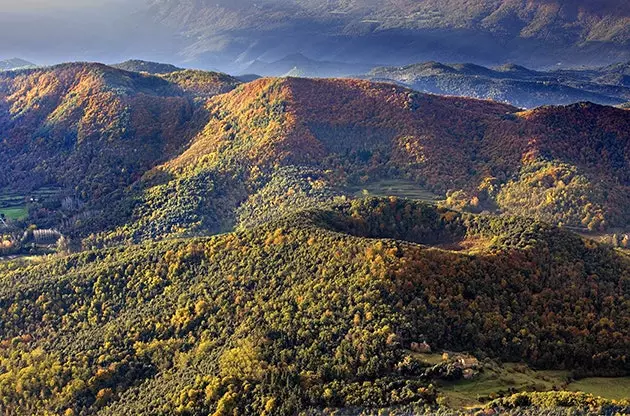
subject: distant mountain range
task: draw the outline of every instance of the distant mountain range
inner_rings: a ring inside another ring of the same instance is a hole
[[[18,58],[11,58],[13,59],[0,60],[0,71],[9,70],[21,69],[26,68],[32,68],[36,67],[36,65],[28,61]]]
[[[275,62],[267,63],[255,60],[244,72],[251,74],[236,78],[242,82],[250,82],[260,76],[253,75],[305,77],[350,77],[397,83],[421,92],[486,99],[507,103],[523,108],[532,108],[544,105],[562,105],[585,101],[606,105],[622,105],[630,100],[630,62],[613,64],[598,68],[588,69],[584,68],[544,71],[537,71],[513,64],[506,64],[492,68],[471,64],[446,64],[432,61],[399,67],[378,67],[371,69],[367,65],[359,66],[333,62],[318,62],[300,54],[293,54]],[[124,70],[165,75],[183,70],[173,65],[139,60],[131,60],[111,66]],[[357,69],[363,70],[364,75],[358,75]]]
[[[4,48],[6,54],[38,56],[41,62],[50,63],[71,60],[91,61],[104,59],[113,62],[133,57],[171,62],[178,66],[212,69],[235,74],[251,72],[250,67],[262,75],[276,75],[297,69],[293,75],[302,75],[300,68],[311,64],[302,62],[304,57],[317,63],[321,72],[316,76],[335,76],[366,71],[365,67],[400,65],[429,61],[452,62],[470,62],[490,66],[511,62],[537,69],[583,65],[592,67],[630,60],[630,3],[624,0],[391,0],[139,0],[124,2],[110,0],[91,7],[56,8],[56,13],[15,5],[0,16],[0,39],[13,39]],[[271,70],[266,70],[266,64],[272,64]]]
[[[423,92],[488,99],[512,104],[521,107],[529,108],[552,104],[558,105],[584,101],[610,105],[618,105],[630,100],[630,62],[612,65],[596,69],[541,71],[534,71],[518,65],[504,65],[492,69],[472,64],[446,64],[435,62],[428,62],[400,67],[383,67],[372,69],[365,78],[374,80],[393,81]]]
[[[562,105],[585,101],[606,105],[622,105],[630,100],[630,62],[613,64],[599,68],[589,69],[584,68],[544,71],[537,71],[513,64],[507,64],[491,68],[473,64],[446,64],[433,61],[399,67],[378,67],[371,69],[367,65],[359,66],[333,62],[318,62],[300,54],[293,54],[280,60],[269,63],[255,61],[245,69],[245,73],[272,76],[313,77],[351,77],[397,83],[422,92],[485,99],[508,103],[523,108],[532,108],[544,105]],[[173,65],[139,60],[131,60],[111,66],[124,70],[165,75],[183,70]],[[260,77],[255,75],[236,77],[242,82],[248,82]],[[363,69],[364,76],[352,71]]]
[[[510,62],[536,67],[555,65],[599,64],[630,60],[630,3],[622,0],[607,0],[594,2],[587,0],[474,0],[386,0],[382,1],[294,0],[229,1],[224,0],[155,0],[147,12],[152,20],[176,32],[182,41],[181,55],[183,59],[232,70],[245,68],[253,61],[274,62],[299,52],[314,60],[350,64],[400,64],[430,60],[451,62],[468,61],[493,65]]]

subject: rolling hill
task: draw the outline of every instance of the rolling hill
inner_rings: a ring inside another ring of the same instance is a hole
[[[623,72],[627,70],[627,63],[597,69],[542,71],[534,71],[518,65],[504,65],[493,69],[471,64],[444,64],[436,62],[429,62],[401,67],[375,68],[367,74],[366,79],[397,82],[422,92],[479,98],[509,103],[518,107],[531,108],[546,105],[564,105],[582,101],[588,101],[605,105],[616,105],[627,101],[630,96],[630,84],[628,76]]]
[[[155,414],[174,415],[293,414],[350,414],[459,412],[465,404],[485,413],[537,414],[541,412],[626,413],[630,402],[567,391],[576,378],[585,386],[591,378],[629,376],[630,264],[627,253],[571,233],[566,226],[584,231],[627,230],[630,219],[630,111],[588,103],[523,110],[499,102],[424,94],[395,84],[343,79],[263,78],[246,83],[222,73],[185,70],[159,75],[126,71],[99,64],[77,63],[0,74],[0,120],[1,204],[27,199],[25,219],[3,219],[0,235],[3,251],[16,241],[23,250],[0,262],[0,413],[86,415]],[[518,382],[475,391],[475,381],[496,373],[504,361],[520,368],[506,377]],[[53,237],[57,244],[45,244],[50,255],[36,256],[35,235]],[[473,389],[464,403],[453,389]]]
[[[166,74],[183,70],[183,69],[170,64],[167,64],[154,62],[139,60],[127,60],[127,61],[116,64],[111,65],[112,67],[123,70],[128,71],[139,72],[143,72],[151,74]]]
[[[176,151],[185,143],[186,122],[191,119],[193,112],[192,104],[179,89],[161,79],[118,70],[99,64],[68,64],[48,69],[13,72],[0,75],[0,119],[5,145],[0,157],[4,168],[0,182],[2,187],[36,187],[51,184],[75,187],[79,193],[89,196],[106,194],[129,184],[146,170]]]
[[[0,71],[4,71],[36,67],[36,65],[32,63],[22,59],[18,58],[11,58],[13,59],[0,60]]]
[[[472,99],[429,95],[386,83],[335,79],[265,78],[244,84],[225,74],[186,70],[156,76],[125,71],[98,64],[65,64],[57,67],[5,73],[0,78],[0,123],[5,144],[0,159],[5,166],[0,181],[5,192],[32,191],[55,186],[83,208],[62,214],[58,205],[34,205],[43,224],[62,226],[66,233],[82,237],[95,233],[88,244],[161,238],[166,236],[226,231],[234,227],[258,224],[275,214],[354,195],[357,189],[370,189],[385,180],[432,194],[450,208],[528,216],[553,223],[594,231],[627,227],[629,218],[628,135],[630,131],[630,112],[588,103],[523,111],[508,105]]]
[[[630,372],[625,355],[630,345],[628,333],[630,265],[626,256],[565,231],[527,220],[472,216],[395,198],[368,198],[325,208],[308,210],[243,231],[210,238],[185,239],[87,252],[26,267],[9,264],[2,274],[0,319],[1,409],[7,414],[235,414],[293,415],[303,411],[321,412],[324,408],[375,411],[389,407],[430,415],[437,410],[440,380],[460,381],[462,372],[452,360],[434,366],[412,351],[414,343],[427,342],[434,350],[473,351],[480,357],[523,361],[542,369],[571,369],[577,374],[618,375]],[[529,406],[570,406],[625,412],[629,402],[611,403],[585,395],[550,393],[545,405],[542,395],[489,403],[486,410],[513,409],[514,414],[527,414]]]
[[[484,101],[422,94],[390,84],[353,80],[316,80],[287,78],[258,80],[207,101],[208,122],[178,156],[150,171],[137,185],[133,203],[124,210],[133,212],[130,222],[114,232],[96,239],[119,241],[161,238],[166,235],[226,231],[237,225],[250,226],[287,211],[331,201],[385,180],[407,181],[411,187],[432,192],[447,206],[463,210],[500,212],[531,217],[558,224],[596,231],[611,227],[628,228],[628,157],[630,114],[624,110],[587,103],[522,111],[508,105]]]
[[[4,143],[0,158],[4,168],[0,177],[0,187],[16,189],[32,189],[50,184],[74,189],[77,197],[88,198],[97,197],[118,191],[138,179],[148,169],[176,154],[186,143],[195,114],[194,98],[185,91],[196,86],[194,82],[181,86],[162,78],[115,69],[104,65],[78,63],[62,65],[50,68],[9,72],[0,75],[0,129]],[[206,88],[222,89],[217,84],[229,78],[224,77]],[[199,85],[213,78],[209,74]]]

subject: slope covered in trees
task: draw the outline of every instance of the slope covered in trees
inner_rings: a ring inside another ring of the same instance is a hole
[[[413,342],[426,342],[434,349],[473,351],[479,356],[521,361],[547,369],[570,369],[582,374],[628,374],[630,264],[625,256],[567,232],[534,222],[510,218],[478,217],[393,198],[359,200],[329,208],[307,211],[236,233],[209,238],[177,240],[83,253],[29,267],[6,268],[0,287],[0,339],[2,409],[5,413],[126,414],[259,414],[292,415],[301,410],[343,407],[368,409],[409,405],[434,406],[438,392],[430,385],[440,374],[421,365],[410,350]],[[522,406],[523,400],[503,401],[500,406]]]
[[[133,59],[134,60],[129,60],[116,64],[111,65],[112,67],[123,70],[127,71],[138,72],[143,72],[151,74],[166,74],[183,70],[183,69],[170,64],[146,61]]]
[[[25,195],[46,187],[58,189],[58,198],[46,202],[34,197],[30,205],[32,219],[42,225],[72,229],[76,223],[92,223],[91,218],[113,200],[118,200],[125,187],[137,181],[146,171],[178,154],[207,118],[198,100],[232,89],[239,82],[226,75],[211,73],[196,74],[189,71],[176,72],[163,78],[121,70],[99,64],[75,63],[46,68],[0,73],[0,128],[2,143],[0,154],[0,192]],[[112,216],[121,216],[121,212],[112,212]]]
[[[485,101],[428,95],[389,84],[357,80],[279,78],[260,79],[246,84],[224,74],[199,71],[179,71],[159,76],[128,72],[97,64],[69,64],[51,68],[4,73],[0,77],[0,120],[4,143],[0,158],[5,167],[0,174],[0,187],[29,192],[46,186],[58,187],[74,209],[60,216],[54,204],[33,203],[31,219],[54,218],[44,224],[81,237],[95,233],[88,245],[230,230],[235,226],[258,224],[277,214],[333,201],[366,184],[382,180],[404,180],[441,196],[448,206],[459,209],[496,212],[529,216],[553,223],[594,230],[628,226],[630,112],[588,103],[521,111],[512,106]]]
[[[74,187],[79,193],[91,196],[110,192],[130,183],[158,162],[177,152],[186,141],[187,124],[193,116],[193,105],[180,90],[162,79],[118,70],[99,64],[67,64],[52,68],[4,73],[0,76],[0,128],[3,133],[3,149],[0,156],[3,168],[0,187],[33,187],[51,184]]]
[[[554,223],[594,230],[628,226],[630,112],[586,103],[562,107],[546,107],[524,112],[510,106],[486,101],[427,95],[389,84],[352,80],[317,80],[284,78],[256,80],[206,102],[208,121],[182,153],[148,173],[138,184],[128,211],[132,220],[107,237],[99,236],[95,240],[139,240],[172,234],[225,231],[242,221],[249,226],[284,211],[330,201],[348,194],[348,189],[384,179],[403,179],[443,196],[447,205],[458,209],[512,213]]]

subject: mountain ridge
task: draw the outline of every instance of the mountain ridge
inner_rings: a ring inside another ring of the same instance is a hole
[[[627,225],[629,192],[627,171],[630,123],[627,111],[585,103],[523,111],[508,105],[480,100],[424,94],[392,84],[346,79],[263,78],[245,84],[225,74],[185,70],[158,76],[123,71],[98,64],[74,64],[44,69],[20,71],[0,77],[7,144],[2,155],[11,169],[4,172],[4,185],[22,183],[34,190],[51,184],[86,202],[91,220],[75,230],[71,219],[67,231],[85,237],[94,232],[101,233],[92,244],[111,232],[124,240],[165,237],[174,233],[221,232],[244,222],[254,224],[277,202],[284,209],[327,201],[348,194],[348,190],[385,179],[404,180],[439,196],[449,207],[478,211],[503,212],[596,231]],[[105,208],[111,199],[122,205],[111,212]],[[138,158],[138,143],[152,147]],[[88,162],[87,155],[97,151],[101,158]],[[284,195],[290,183],[301,191]],[[481,66],[463,66],[466,70],[485,71]],[[41,154],[46,163],[32,159]],[[174,191],[181,199],[169,197]]]
[[[17,69],[32,68],[37,66],[31,62],[18,58],[10,58],[12,59],[0,60],[0,71],[15,70]]]
[[[369,79],[397,82],[423,92],[491,99],[498,101],[507,102],[520,107],[530,108],[553,104],[559,105],[573,103],[579,101],[589,101],[606,105],[616,105],[626,101],[630,93],[630,86],[624,73],[628,65],[623,63],[595,69],[536,71],[514,64],[507,64],[493,68],[489,68],[472,64],[446,64],[433,61],[397,67],[377,67],[363,77]]]
[[[625,2],[613,1],[595,6],[584,0],[565,2],[550,0],[537,0],[524,3],[514,0],[487,0],[464,3],[460,0],[443,1],[427,0],[420,2],[411,1],[363,2],[262,1],[251,7],[246,4],[229,4],[225,2],[188,2],[177,7],[167,1],[154,2],[153,18],[197,39],[186,50],[185,54],[193,59],[209,60],[217,64],[220,59],[231,61],[253,59],[276,60],[293,53],[301,52],[321,61],[363,62],[392,64],[429,59],[447,60],[472,60],[486,64],[513,61],[534,66],[551,66],[563,60],[573,64],[594,63],[596,56],[607,61],[627,60],[630,38],[627,31],[630,13]],[[300,40],[310,38],[312,47],[299,47]],[[220,46],[210,45],[211,41],[219,41]],[[388,45],[396,44],[396,52]]]

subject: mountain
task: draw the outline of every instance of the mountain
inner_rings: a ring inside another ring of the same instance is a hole
[[[5,144],[0,157],[4,168],[0,182],[1,187],[37,187],[52,183],[76,188],[80,194],[98,195],[114,191],[138,178],[143,172],[179,149],[185,142],[186,123],[191,119],[193,111],[192,104],[180,89],[160,78],[119,70],[99,64],[65,64],[58,67],[5,73],[0,75],[0,124]]]
[[[214,69],[235,74],[242,73],[254,62],[272,63],[296,54],[301,54],[324,66],[335,62],[331,72],[318,75],[333,76],[339,66],[355,65],[354,74],[363,73],[363,66],[401,65],[434,60],[444,62],[471,62],[492,66],[512,62],[534,68],[584,65],[592,67],[630,60],[629,7],[626,0],[423,0],[237,0],[138,0],[134,1],[104,0],[89,7],[73,0],[58,1],[54,3],[39,2],[41,7],[18,3],[6,7],[0,19],[0,39],[11,39],[4,48],[6,54],[36,56],[41,63],[47,64],[72,60],[104,60],[115,63],[132,55],[153,61],[169,61],[179,66]]]
[[[14,70],[18,69],[31,68],[36,67],[36,65],[30,62],[17,58],[12,58],[14,59],[0,60],[0,71]]]
[[[137,72],[145,72],[151,74],[165,74],[173,72],[181,71],[182,69],[170,64],[166,64],[146,61],[140,60],[127,60],[127,61],[120,63],[112,65],[110,66],[123,70]]]
[[[25,267],[5,264],[0,289],[0,327],[2,368],[0,409],[7,414],[247,414],[293,415],[343,411],[372,414],[389,409],[394,414],[432,414],[450,411],[439,404],[442,390],[464,378],[458,359],[440,359],[436,365],[423,361],[432,355],[413,352],[423,342],[434,351],[474,351],[482,359],[476,366],[490,365],[490,359],[526,362],[540,369],[572,369],[577,374],[604,375],[627,374],[630,370],[626,355],[630,345],[628,333],[630,265],[626,256],[566,231],[526,220],[469,215],[395,198],[369,198],[297,213],[245,231],[208,238],[180,239],[78,254]],[[584,415],[607,411],[623,414],[628,410],[629,401],[613,402],[583,394],[551,392],[509,397],[480,406],[487,413],[540,414],[537,406],[582,409]]]
[[[394,188],[426,192],[446,206],[460,210],[483,211],[526,216],[586,231],[628,228],[629,217],[628,157],[630,114],[625,110],[585,103],[523,111],[508,105],[470,99],[427,95],[390,84],[355,80],[265,78],[243,85],[226,94],[210,98],[204,108],[209,120],[179,155],[149,171],[134,187],[134,194],[119,211],[130,213],[123,225],[92,236],[84,243],[92,247],[149,239],[223,232],[239,227],[246,228],[260,224],[278,215],[327,203],[356,194],[356,190],[380,188],[384,181],[394,181]],[[111,227],[115,220],[103,220]]]
[[[228,70],[240,70],[252,60],[271,62],[292,54],[301,53],[316,61],[342,62],[348,64],[383,64],[396,65],[429,60],[452,61],[471,61],[491,65],[513,62],[534,67],[584,64],[592,66],[630,60],[630,35],[627,30],[630,23],[630,7],[626,1],[608,0],[595,3],[584,0],[533,0],[525,2],[518,0],[439,0],[336,1],[266,0],[253,3],[248,1],[170,0],[155,0],[147,12],[150,18],[189,40],[181,53],[186,59],[211,65],[232,65]]]
[[[51,185],[65,189],[70,196],[84,201],[99,199],[113,193],[117,193],[138,179],[149,169],[177,154],[193,135],[198,116],[194,99],[199,94],[207,95],[234,87],[239,82],[227,76],[221,77],[209,73],[198,79],[191,79],[186,72],[175,73],[173,81],[154,76],[125,71],[99,64],[75,63],[47,68],[0,73],[0,127],[4,142],[0,160],[4,168],[0,176],[0,188],[23,192]]]
[[[383,180],[409,181],[415,188],[428,190],[454,208],[532,216],[553,223],[594,230],[628,226],[628,111],[587,104],[522,111],[510,106],[468,99],[428,96],[393,85],[350,80],[262,79],[234,89],[240,82],[226,75],[196,71],[181,71],[158,77],[127,72],[96,64],[73,64],[47,69],[9,73],[2,78],[5,147],[1,155],[6,168],[1,179],[3,188],[11,190],[36,190],[48,186],[62,187],[70,196],[91,202],[116,196],[125,207],[102,213],[115,218],[85,221],[99,232],[117,222],[127,229],[120,237],[151,238],[189,231],[214,232],[231,229],[235,224],[255,224],[275,209],[310,205],[316,201],[327,201],[358,188],[369,188]]]
[[[347,76],[366,71],[370,69],[369,65],[351,64],[340,62],[318,61],[310,59],[300,53],[296,53],[287,56],[279,60],[269,63],[257,60],[251,63],[243,72],[260,74],[270,76],[318,77],[338,77]]]
[[[628,64],[619,64],[597,69],[541,71],[535,71],[513,64],[500,66],[493,69],[471,64],[444,64],[436,62],[428,62],[400,67],[385,67],[375,68],[366,75],[367,79],[397,82],[423,92],[481,98],[510,103],[519,107],[530,108],[546,105],[560,105],[586,101],[607,105],[616,105],[627,101],[630,96],[630,86],[628,76],[623,73]]]
[[[259,224],[281,213],[308,208],[353,195],[359,190],[381,188],[385,181],[393,181],[395,189],[411,189],[454,209],[519,215],[586,230],[628,229],[630,193],[628,171],[630,112],[587,103],[522,111],[509,105],[463,98],[433,96],[385,83],[336,79],[263,78],[243,85],[229,75],[199,71],[180,71],[159,76],[124,71],[98,64],[69,64],[51,68],[4,73],[0,78],[0,123],[6,139],[0,159],[5,166],[0,181],[4,194],[34,192],[54,186],[82,207],[68,211],[56,203],[30,204],[31,220],[61,229],[92,247],[180,235],[216,233]],[[480,66],[468,70],[488,71]]]

